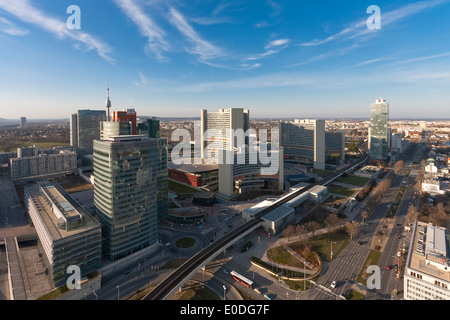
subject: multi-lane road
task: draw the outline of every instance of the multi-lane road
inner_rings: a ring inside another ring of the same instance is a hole
[[[393,266],[398,260],[397,254],[399,250],[408,245],[408,239],[404,232],[404,219],[409,205],[413,200],[413,190],[414,178],[417,173],[414,165],[405,165],[404,169],[394,178],[390,188],[384,195],[368,218],[365,224],[361,224],[362,219],[358,212],[354,219],[360,223],[360,231],[339,255],[326,265],[317,283],[312,289],[302,295],[302,299],[321,300],[335,299],[340,295],[347,297],[353,286],[357,284],[356,280],[369,254],[373,238],[381,225],[386,223],[385,217],[400,185],[405,185],[407,188],[394,219],[391,223],[392,227],[389,232],[378,264],[381,274],[380,289],[367,290],[367,285],[361,284],[367,293],[365,299],[370,300],[393,299],[399,299],[401,296],[392,296],[394,290],[402,291],[402,278],[396,279],[395,269],[386,270],[387,265]],[[422,155],[417,146],[411,156],[416,162],[420,162]],[[337,284],[335,288],[329,287],[334,280]],[[410,170],[410,174],[405,178],[405,174]]]

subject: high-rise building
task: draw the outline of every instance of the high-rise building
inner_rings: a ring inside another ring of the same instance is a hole
[[[325,168],[325,151],[326,147],[325,142],[325,120],[297,119],[293,122],[279,122],[279,129],[280,143],[284,150],[285,162],[299,164],[312,167],[315,169],[324,170]]]
[[[42,254],[42,259],[55,286],[65,285],[67,279],[70,275],[67,271],[69,266],[76,265],[80,268],[82,276],[88,274],[101,266],[101,225],[74,199],[61,187],[55,182],[39,181],[33,184],[28,184],[24,189],[25,204],[35,228],[39,239],[38,244],[39,249]]]
[[[132,135],[132,126],[130,122],[124,121],[115,121],[117,122],[109,121],[102,121],[101,124],[100,138],[101,140],[105,138],[113,136],[128,135]]]
[[[93,141],[100,138],[100,123],[106,120],[106,114],[105,110],[78,110],[78,112],[71,115],[70,122],[70,140],[71,146],[74,146],[80,148],[81,152],[87,154],[92,154],[93,150]]]
[[[231,108],[229,109],[221,109],[217,112],[209,112],[206,110],[201,110],[201,141],[202,145],[201,150],[201,158],[211,160],[212,163],[218,163],[219,155],[220,150],[230,150],[234,144],[232,140],[232,130],[242,129],[245,133],[250,127],[249,110],[238,108]],[[207,152],[204,151],[208,148]]]
[[[150,137],[151,138],[160,138],[160,121],[152,118],[150,118],[138,123],[137,128],[137,134],[142,135],[146,135]]]
[[[26,125],[26,117],[22,117],[21,116],[20,121],[21,128],[24,128]]]
[[[380,160],[387,161],[389,157],[389,142],[390,138],[389,123],[389,113],[388,104],[385,99],[379,98],[381,99],[377,99],[375,103],[371,104],[370,112],[371,112],[370,118],[369,135],[369,150],[370,158],[374,160]]]
[[[127,109],[122,110],[124,111],[113,111],[112,117],[112,121],[130,122],[131,124],[132,131],[132,135],[136,135],[137,133],[137,115],[135,109],[131,108]]]
[[[125,257],[152,245],[157,242],[157,169],[160,162],[157,144],[159,139],[150,139],[144,136],[131,135],[127,136],[114,136],[94,141],[94,204],[102,224],[103,235],[105,240],[104,245],[105,254],[108,259],[114,261]]]
[[[336,132],[332,132],[326,131],[325,134],[325,160],[327,164],[333,164],[337,165],[342,163],[345,159],[345,135],[343,131]]]

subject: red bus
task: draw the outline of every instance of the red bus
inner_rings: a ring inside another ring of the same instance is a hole
[[[235,280],[252,289],[253,283],[254,282],[241,275],[235,271],[231,271],[230,274]]]

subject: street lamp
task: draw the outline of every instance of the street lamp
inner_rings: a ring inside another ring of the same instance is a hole
[[[226,300],[225,294],[226,292],[226,287],[227,286],[223,285],[224,294],[223,298],[224,296],[223,300]]]
[[[336,242],[330,241],[331,245],[331,251],[330,260],[334,259],[333,258],[333,254],[332,245],[333,243],[336,244]]]
[[[118,292],[118,300],[120,300],[120,291],[119,286],[117,286]]]

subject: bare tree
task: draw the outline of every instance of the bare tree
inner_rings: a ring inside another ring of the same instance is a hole
[[[402,170],[404,166],[404,161],[402,160],[397,161],[394,165],[394,168],[393,169],[395,174],[397,175]]]
[[[320,224],[315,221],[309,221],[311,222],[307,222],[306,225],[307,230],[312,233],[312,237],[314,237],[316,231],[320,229],[321,228]]]
[[[290,236],[291,236],[295,235],[296,231],[295,233],[295,226],[291,225],[287,226],[283,231],[282,234],[283,236],[288,238],[288,241],[290,241]]]
[[[406,221],[408,225],[417,220],[418,220],[419,214],[418,210],[417,209],[414,205],[412,205],[408,207],[408,210],[406,216]]]
[[[337,225],[335,224],[339,221],[339,217],[336,214],[332,213],[333,214],[329,214],[325,220],[326,221],[324,221],[327,226],[332,226]]]
[[[359,228],[357,222],[353,221],[349,222],[346,222],[345,224],[345,228],[346,232],[350,235],[350,239],[352,240],[353,236],[357,234],[359,230]]]
[[[369,212],[366,210],[362,210],[362,212],[360,214],[363,219],[363,223],[365,223],[365,221],[369,216]]]
[[[295,229],[295,231],[297,235],[299,240],[301,240],[301,237],[307,233],[308,231],[305,225],[301,224],[303,225],[297,225]]]

